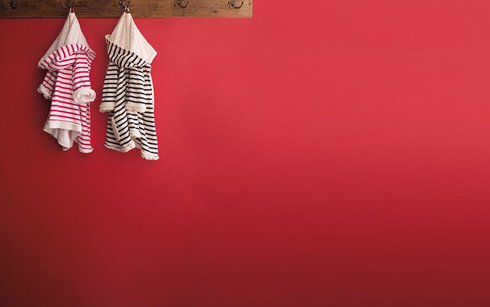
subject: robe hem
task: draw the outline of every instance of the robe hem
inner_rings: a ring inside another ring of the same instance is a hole
[[[106,144],[105,145],[106,148],[121,152],[125,153],[128,152],[133,149],[136,148],[134,141],[129,144],[129,145],[122,147],[117,147]]]
[[[109,145],[106,143],[103,145],[107,148],[116,151],[126,153],[130,151],[135,148],[139,148],[141,152],[141,157],[147,160],[150,160],[155,161],[159,159],[159,155],[150,154],[141,150],[141,147],[138,145],[133,141],[130,145],[123,147],[117,147]]]
[[[81,127],[77,124],[67,123],[53,122],[48,120],[45,124],[43,130],[47,133],[51,135],[57,140],[59,145],[61,146],[63,151],[66,151],[73,147],[73,143],[77,137],[81,135],[82,131]],[[66,130],[74,132],[74,136],[70,136],[69,140],[70,144],[66,144],[66,143],[61,141],[60,137],[57,134],[57,130]]]
[[[89,150],[87,149],[83,149],[79,148],[79,151],[82,153],[86,154],[91,153],[93,152],[93,148]]]

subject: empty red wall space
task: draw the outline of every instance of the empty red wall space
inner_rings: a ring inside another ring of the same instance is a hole
[[[490,306],[490,1],[480,0],[272,1],[255,1],[253,19],[207,19],[135,20],[141,31],[158,52],[152,68],[155,90],[156,119],[161,160],[145,162],[136,150],[123,154],[103,148],[107,115],[97,112],[108,60],[103,36],[111,32],[118,19],[79,19],[91,47],[97,52],[91,76],[98,99],[92,103],[92,154],[81,154],[74,148],[65,153],[42,128],[49,110],[49,102],[35,91],[44,74],[36,65],[63,26],[64,19],[0,20],[0,256],[0,306],[5,307],[162,307],[404,307]]]

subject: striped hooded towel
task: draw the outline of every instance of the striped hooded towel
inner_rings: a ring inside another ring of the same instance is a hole
[[[106,41],[108,49],[109,63],[105,80],[100,108],[100,112],[109,112],[105,144],[107,148],[122,152],[127,152],[136,147],[141,150],[141,156],[148,160],[155,160],[159,158],[154,116],[154,101],[152,81],[150,73],[152,61],[156,55],[155,51],[138,30],[130,13],[123,13],[111,35],[106,35]]]
[[[91,67],[91,63],[95,57],[95,52],[91,50],[82,32],[74,12],[70,12],[61,32],[38,64],[38,67],[47,70],[46,76],[37,90],[47,99],[51,99],[51,107],[49,115],[43,130],[55,137],[64,151],[72,147],[74,142],[78,143],[79,152],[88,153],[93,151],[90,139],[90,104],[95,98],[95,93],[91,88],[89,75]]]

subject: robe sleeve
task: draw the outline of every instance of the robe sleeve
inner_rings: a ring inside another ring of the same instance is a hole
[[[44,98],[50,100],[52,97],[54,90],[57,76],[57,72],[48,70],[43,81],[38,88],[38,92],[44,96]]]
[[[82,53],[76,55],[75,61],[73,67],[73,77],[72,81],[73,99],[75,103],[80,104],[87,104],[95,100],[96,95],[94,90],[91,87],[90,77],[89,76],[91,65],[90,61],[86,53]]]

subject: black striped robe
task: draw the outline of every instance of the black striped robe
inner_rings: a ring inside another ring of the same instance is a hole
[[[136,147],[140,149],[142,157],[149,160],[155,160],[159,158],[154,116],[154,104],[152,82],[150,73],[151,65],[133,52],[116,45],[106,37],[110,63],[108,67],[103,89],[102,100],[100,108],[100,112],[109,112],[107,127],[105,146],[116,151],[126,152]]]

